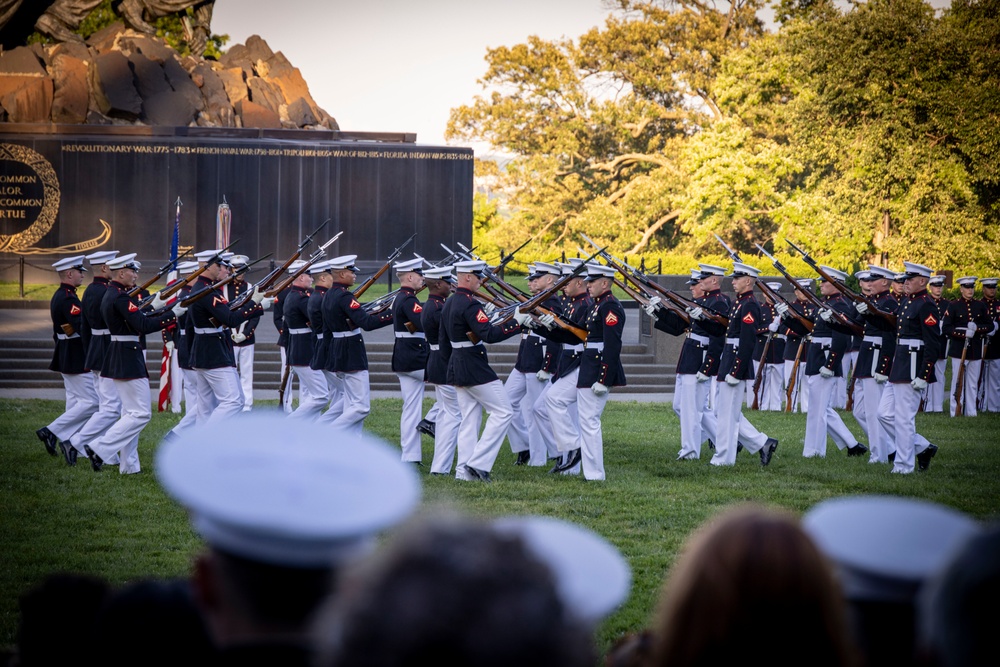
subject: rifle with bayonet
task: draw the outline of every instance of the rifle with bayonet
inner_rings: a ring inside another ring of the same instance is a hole
[[[240,240],[238,239],[217,252],[210,258],[201,267],[184,278],[156,293],[150,295],[141,301],[140,307],[144,307],[150,303],[159,295],[160,299],[164,301],[168,300],[172,295],[178,292],[184,287],[192,283],[205,271],[214,263],[220,259],[224,253],[234,246]]]
[[[755,376],[753,387],[753,400],[751,410],[760,410],[760,400],[759,402],[760,393],[767,368],[767,356],[772,343],[774,333],[769,331],[766,337],[756,375]]]
[[[855,292],[842,283],[831,276],[802,248],[790,240],[786,238],[786,242],[796,251],[800,254],[806,263],[811,267],[825,280],[830,283],[844,295],[856,303],[861,302],[865,303],[871,313],[884,319],[895,329],[896,323],[896,314],[883,311],[869,298],[863,294]]]
[[[248,272],[252,266],[261,262],[270,257],[272,253],[268,254],[233,271],[225,278],[221,279],[197,292],[192,293],[179,304],[187,309],[194,303],[214,290],[220,289],[234,280],[235,278]]]
[[[970,338],[966,336],[960,359],[959,368],[954,381],[955,388],[953,394],[956,406],[954,416],[964,416],[965,408],[965,402],[967,398],[964,394],[964,387],[967,363],[967,353],[970,342]]]
[[[809,290],[800,290],[806,295],[808,300],[818,309],[817,316],[820,310],[831,310],[834,314],[834,316],[841,325],[851,331],[853,335],[863,335],[863,328],[848,318],[843,313],[828,308],[828,306]],[[769,253],[759,244],[755,244],[759,251],[769,259],[777,270],[791,283],[794,283],[794,279],[787,270],[774,256]]]
[[[802,338],[796,352],[791,371],[786,392],[786,403],[785,412],[793,413],[796,396],[795,391],[798,381],[798,374],[803,350],[806,346],[806,339]]]
[[[315,263],[326,255],[326,249],[340,238],[344,231],[341,231],[312,253],[309,259],[307,260],[294,272],[277,284],[264,291],[265,297],[275,297],[290,286],[296,279],[310,268]]]
[[[178,262],[184,257],[191,253],[194,247],[193,246],[186,251],[160,268],[154,276],[141,285],[133,288],[126,293],[132,297],[149,288],[164,275],[175,268]]]
[[[398,247],[390,254],[385,263],[378,271],[371,276],[360,286],[353,291],[353,295],[355,299],[359,299],[389,268],[394,261],[401,255],[403,250],[415,237],[416,232]]]

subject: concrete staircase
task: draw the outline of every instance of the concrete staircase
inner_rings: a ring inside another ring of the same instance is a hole
[[[0,338],[0,389],[41,389],[62,387],[61,376],[47,369],[52,357],[53,343],[48,339]],[[629,386],[615,393],[672,393],[674,382],[674,367],[655,363],[654,356],[645,345],[632,344],[623,346],[623,364]],[[390,367],[392,344],[387,342],[368,342],[366,346],[370,365],[370,379],[372,391],[398,391],[398,380]],[[254,389],[277,390],[280,382],[280,353],[274,344],[265,343],[256,345]],[[506,377],[515,362],[517,346],[508,342],[488,347],[490,362],[502,379]],[[151,383],[155,386],[159,376],[161,345],[159,336],[148,336],[147,362]]]

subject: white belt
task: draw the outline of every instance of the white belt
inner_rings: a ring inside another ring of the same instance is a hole
[[[422,332],[417,332],[399,331],[394,332],[396,338],[413,338],[424,339],[426,335]]]
[[[91,334],[95,336],[110,335],[110,329],[92,329]]]
[[[429,344],[429,349],[433,351],[438,351],[440,347],[439,344]]]
[[[534,332],[530,332],[526,335],[528,335],[528,337],[534,337],[540,339],[543,337],[539,334]]]
[[[352,330],[344,332],[336,331],[331,333],[334,338],[343,338],[350,337],[361,334],[361,328],[357,328]]]
[[[57,333],[57,338],[60,340],[69,340],[71,339],[80,338],[80,334],[76,333],[71,335],[67,335],[63,333]]]
[[[898,344],[905,346],[913,350],[922,348],[925,342],[921,339],[903,338],[898,339]]]
[[[689,332],[687,336],[688,338],[697,342],[702,345],[708,346],[709,342],[709,337],[700,335]]]
[[[469,348],[482,344],[480,343],[473,343],[470,341],[460,341],[458,342],[452,342],[451,344],[452,348]]]
[[[303,335],[312,333],[312,329],[308,327],[303,327],[305,328],[300,328],[288,329],[288,333],[294,335]]]
[[[602,351],[604,348],[604,342],[589,342],[584,344],[585,349],[592,350]]]
[[[321,340],[324,338],[324,334],[322,332],[316,334],[317,340]]]
[[[728,336],[725,340],[725,344],[735,346],[733,347],[738,347],[740,342],[740,338],[728,338]]]
[[[208,335],[215,334],[219,334],[223,332],[223,327],[205,328],[195,327],[194,330],[196,334]]]
[[[781,340],[786,340],[786,335],[782,334],[779,334],[775,333],[774,336],[774,338]]]
[[[580,344],[572,345],[563,345],[563,351],[570,351],[576,353],[582,352],[584,348],[584,344]]]
[[[865,335],[863,338],[863,342],[867,342],[876,345],[881,346],[883,340],[881,336],[877,336]]]
[[[110,337],[113,342],[139,342],[139,336],[135,335],[111,335]]]
[[[186,331],[185,329],[181,329],[179,333],[182,336],[186,336]]]
[[[827,347],[832,346],[832,337],[815,337],[815,336],[811,338],[811,342],[823,346]]]

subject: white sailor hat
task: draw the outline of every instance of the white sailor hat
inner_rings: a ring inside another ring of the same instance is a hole
[[[820,268],[824,270],[828,275],[836,280],[843,282],[848,279],[848,275],[845,271],[838,270],[828,266],[820,265]]]
[[[812,278],[803,278],[801,279],[796,279],[795,282],[798,289],[803,290],[807,290],[812,289],[814,282]]]
[[[199,264],[197,261],[185,261],[177,264],[176,269],[179,274],[186,275],[191,273],[198,268]]]
[[[104,251],[99,251],[86,255],[85,259],[93,266],[100,266],[105,264],[112,259],[118,254],[118,250],[102,250]]]
[[[945,282],[945,275],[934,275],[929,279],[928,284],[930,286],[943,286]],[[984,286],[986,286],[985,281],[984,282]]]
[[[306,260],[299,259],[292,262],[289,266],[287,270],[288,274],[293,274],[297,272],[302,266],[306,264]]]
[[[562,272],[561,268],[552,263],[540,262],[536,262],[533,264],[534,270],[534,274],[539,277],[546,275],[560,276]]]
[[[767,287],[771,289],[772,291],[779,292],[782,286],[782,283],[774,281],[765,283]]]
[[[884,496],[855,496],[830,499],[818,504],[806,512],[802,520],[803,528],[815,541],[822,552],[835,563],[846,599],[892,602],[912,602],[922,583],[944,567],[957,549],[968,539],[979,531],[978,523],[956,510],[922,500]]]
[[[904,273],[906,277],[930,277],[932,273],[932,269],[926,266],[912,262],[904,261]]]
[[[587,263],[587,272],[586,281],[589,282],[602,278],[609,278],[613,279],[616,273],[616,269],[610,266],[602,265],[598,263]]]
[[[992,277],[988,278],[984,278],[980,280],[981,286],[985,288],[996,288],[1000,279],[996,277]]]
[[[711,275],[718,276],[724,276],[726,272],[724,268],[718,266],[700,263],[699,264],[699,269],[702,274],[706,274],[704,277]]]
[[[323,568],[341,564],[367,554],[374,548],[376,533],[406,518],[420,501],[420,484],[416,475],[385,442],[363,433],[334,432],[338,446],[330,447],[330,428],[314,423],[301,423],[291,429],[282,414],[249,415],[195,428],[161,445],[156,457],[156,473],[166,492],[189,511],[194,529],[215,549],[254,561],[295,568]]]
[[[82,272],[86,270],[84,263],[84,255],[62,258],[51,265],[58,272],[60,272],[71,269],[76,269]]]
[[[690,277],[686,284],[691,285],[697,284],[699,282],[706,276],[698,269],[690,269]]]
[[[494,529],[500,533],[520,537],[530,553],[550,569],[564,607],[579,620],[593,626],[607,616],[626,600],[630,590],[631,574],[629,566],[619,551],[599,534],[578,525],[550,517],[533,516],[502,517],[493,522]]]
[[[485,261],[479,260],[464,260],[456,263],[455,262],[454,269],[456,273],[461,273],[481,275],[487,266]]]
[[[425,279],[445,280],[450,282],[453,278],[452,271],[453,267],[449,265],[447,266],[433,267],[425,270],[423,273]]]
[[[875,275],[872,272],[866,269],[857,271],[853,274],[855,278],[860,281],[866,281],[875,280],[880,277]]]
[[[965,276],[957,279],[956,281],[960,286],[970,288],[974,288],[977,281],[978,281],[978,277],[974,276]]]
[[[752,266],[738,262],[734,262],[733,267],[733,272],[730,276],[734,278],[739,277],[751,277],[755,278],[760,274],[760,270]]]
[[[130,268],[137,271],[141,268],[141,263],[136,260],[137,253],[131,253],[124,255],[120,255],[106,263],[111,270],[119,270],[125,268]]]
[[[349,270],[356,273],[358,272],[358,268],[354,265],[357,258],[356,254],[353,255],[345,255],[333,258],[328,260],[331,270]]]
[[[895,273],[888,269],[880,266],[869,264],[868,267],[869,273],[873,275],[869,280],[884,279],[893,280],[895,277]]]
[[[317,262],[313,263],[308,270],[309,275],[314,275],[322,273],[330,272],[331,269],[330,264],[330,260],[323,260],[325,261]]]
[[[396,262],[393,266],[393,269],[398,273],[413,272],[422,273],[422,271],[425,261],[422,257],[416,257],[412,259],[400,262]]]
[[[250,260],[248,256],[240,254],[233,254],[227,253],[222,257],[227,260],[231,266],[237,267],[240,266],[244,266],[248,264]],[[231,255],[228,258],[227,255]]]

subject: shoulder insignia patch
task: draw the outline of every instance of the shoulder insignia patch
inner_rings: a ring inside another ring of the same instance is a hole
[[[486,323],[490,320],[481,308],[477,313],[476,320],[481,323]]]
[[[139,311],[139,309],[137,305],[133,302],[129,302],[128,308],[129,312],[135,312]]]
[[[81,313],[81,309],[75,304],[74,303],[71,307],[70,312],[71,315],[77,315]]]
[[[356,309],[360,308],[360,304],[357,300],[352,298],[351,303],[350,301],[349,307],[352,309]]]
[[[753,313],[747,312],[745,316],[742,318],[742,322],[746,324],[753,324],[756,322],[755,321],[752,314]]]
[[[213,308],[214,307],[220,304],[224,304],[227,303],[224,297],[213,297],[212,304]]]
[[[414,303],[413,312],[416,313],[421,313],[423,309],[420,303]]]
[[[608,312],[605,318],[605,324],[608,326],[615,326],[619,321],[617,315],[613,312]]]
[[[924,321],[924,324],[928,326],[933,326],[937,325],[938,321],[933,314],[929,314]]]

